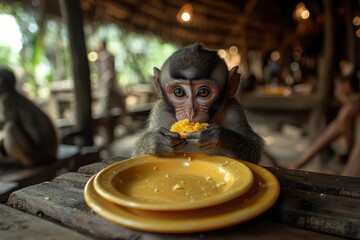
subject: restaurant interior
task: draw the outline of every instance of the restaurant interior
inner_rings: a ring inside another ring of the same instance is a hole
[[[225,62],[229,70],[237,66],[240,77],[240,86],[235,97],[244,110],[250,126],[265,142],[259,165],[275,174],[281,185],[287,188],[303,185],[294,183],[309,173],[312,179],[319,179],[319,186],[324,183],[324,190],[340,177],[360,177],[360,172],[344,175],[351,149],[347,147],[346,137],[340,137],[325,146],[303,165],[299,165],[304,154],[337,118],[342,106],[335,92],[337,76],[355,76],[360,80],[360,0],[265,0],[226,0],[222,1],[208,0],[143,0],[4,0],[0,4],[0,66],[6,66],[13,70],[17,79],[17,89],[49,116],[57,131],[59,139],[57,158],[54,163],[31,167],[23,167],[0,158],[0,202],[37,216],[46,215],[46,209],[16,206],[22,199],[13,192],[50,181],[66,186],[68,179],[61,176],[74,172],[92,175],[111,163],[117,158],[128,159],[148,125],[148,118],[153,107],[160,97],[154,86],[155,68],[161,68],[165,60],[177,50],[195,43],[200,43],[208,49],[214,50]],[[297,230],[283,230],[295,234],[293,239],[304,239],[308,236],[317,237],[315,232],[322,232],[320,239],[349,237],[360,240],[359,231],[354,229],[360,226],[360,218],[352,216],[344,220],[352,230],[345,230],[336,225],[335,231],[320,223],[293,221],[291,217],[301,213],[303,205],[290,206],[297,210],[287,212],[280,207],[281,222],[312,231],[308,235]],[[106,42],[107,50],[113,55],[117,93],[122,104],[114,107],[105,115],[102,110],[101,56],[96,46],[102,41]],[[120,236],[124,239],[178,239],[169,235],[137,235],[137,230],[146,231],[147,227],[137,227],[135,232],[125,232],[117,226],[108,228],[100,224],[94,232],[71,221],[67,223],[53,208],[49,207],[49,216],[67,227],[88,237],[114,239]],[[347,194],[341,197],[358,199],[360,190],[353,181]],[[184,239],[221,239],[221,233],[215,233],[214,238],[210,234],[191,236]],[[84,187],[86,181],[74,175],[71,181]],[[355,135],[359,123],[355,124],[350,134]],[[8,239],[16,239],[14,233],[9,231]],[[85,216],[79,223],[92,221]],[[49,202],[49,196],[44,196],[41,201]],[[255,236],[245,231],[241,236]],[[84,236],[71,235],[78,240]],[[274,229],[280,229],[282,225],[274,225]],[[267,218],[258,221],[272,222]],[[40,231],[33,236],[43,236]],[[273,231],[271,237],[279,237]],[[64,211],[71,216],[67,207]],[[90,164],[98,164],[93,169]],[[350,182],[344,178],[343,184]]]

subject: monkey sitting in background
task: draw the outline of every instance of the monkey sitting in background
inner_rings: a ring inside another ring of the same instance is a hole
[[[219,57],[216,51],[207,50],[200,44],[194,44],[177,51],[166,60],[161,69],[154,68],[154,83],[157,94],[161,97],[151,111],[147,129],[135,145],[132,156],[147,155],[172,155],[179,150],[190,152],[201,152],[226,156],[255,163],[259,162],[263,146],[263,140],[252,129],[247,120],[243,109],[235,98],[237,92],[239,88],[240,76],[237,72],[239,67],[235,67],[228,71],[225,61]],[[193,122],[205,122],[210,124],[206,129],[188,134],[186,139],[181,139],[179,134],[169,131],[172,124],[182,119],[188,119]]]
[[[28,99],[16,91],[16,79],[14,73],[10,70],[6,68],[0,67],[0,127],[1,131],[0,142],[0,149],[3,156],[7,156],[19,162],[24,166],[29,166],[54,161],[56,158],[58,143],[58,136],[51,120],[41,109]],[[0,155],[0,161],[2,160]]]

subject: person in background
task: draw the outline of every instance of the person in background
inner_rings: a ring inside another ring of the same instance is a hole
[[[327,127],[324,131],[307,150],[303,153],[298,162],[294,167],[296,170],[302,167],[327,146],[340,137],[344,137],[346,141],[348,157],[345,167],[343,170],[342,175],[360,177],[360,104],[359,81],[355,74],[352,74],[347,76],[340,75],[335,80],[335,87],[334,91],[335,97],[339,100],[342,105],[336,117]]]
[[[100,85],[100,97],[99,101],[100,105],[100,113],[104,115],[110,115],[112,110],[112,109],[116,108],[124,113],[126,110],[125,102],[123,98],[119,88],[118,88],[116,79],[115,62],[114,56],[107,50],[107,44],[105,39],[98,44],[97,51],[99,55],[98,59],[99,63]]]

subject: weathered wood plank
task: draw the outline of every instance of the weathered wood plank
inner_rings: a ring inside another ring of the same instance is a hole
[[[82,189],[78,189],[49,182],[45,182],[40,184],[34,185],[17,191],[11,194],[9,198],[8,203],[11,207],[30,213],[30,214],[52,219],[68,227],[90,235],[96,238],[107,239],[124,238],[126,239],[135,234],[135,232],[122,227],[105,220],[93,213],[86,204],[83,197],[83,193]]]
[[[329,195],[322,193],[312,192],[295,189],[283,188],[278,202],[277,202],[272,210],[272,215],[277,221],[296,226],[301,228],[333,234],[351,238],[360,239],[360,215],[359,200],[354,198],[348,198],[339,196]]]
[[[91,175],[76,173],[72,172],[68,172],[55,178],[52,182],[54,182],[65,187],[72,187],[80,189],[84,189],[85,186],[88,180],[90,179]]]
[[[107,159],[106,159],[101,162],[87,165],[79,168],[78,172],[84,174],[93,175],[97,173],[104,168],[110,165],[119,161],[125,160],[127,158],[119,157],[112,157]]]
[[[78,172],[82,174],[93,175],[97,173],[104,168],[110,165],[103,162],[99,162],[97,163],[91,164],[84,166],[80,167],[78,170]]]
[[[12,240],[25,239],[29,240],[48,239],[55,239],[53,240],[62,239],[68,239],[87,240],[92,238],[88,237],[77,232],[66,228],[46,220],[25,213],[9,207],[4,205],[0,205],[1,218],[0,219],[0,238],[3,239]]]
[[[321,193],[329,195],[334,195],[347,197],[354,198],[360,198],[360,182],[357,178],[341,176],[326,174],[304,171],[292,170],[280,168],[266,168],[276,176],[280,183],[282,188],[300,189],[305,191],[309,191]]]
[[[54,183],[44,183],[36,185],[14,192],[10,197],[8,202],[12,207],[34,214],[41,215],[48,218],[51,218],[69,227],[88,234],[92,234],[94,237],[103,238],[128,238],[132,236],[140,236],[144,239],[190,239],[199,238],[199,234],[191,234],[172,236],[174,235],[156,235],[149,233],[142,233],[138,231],[134,231],[112,223],[98,216],[89,209],[84,201],[82,189],[77,189],[69,186],[69,179],[74,179],[75,175],[68,175],[68,180],[59,182],[66,185],[64,186]],[[224,239],[224,236],[249,237],[260,237],[266,239],[290,239],[289,234],[296,233],[293,239],[305,239],[305,236],[312,238],[312,237],[331,239],[332,236],[304,230],[273,222],[265,218],[261,218],[250,222],[233,227],[229,230],[225,230],[211,231],[211,239]],[[287,204],[286,201],[281,202],[276,211],[281,215],[284,207],[288,215],[290,211],[296,212],[298,207],[296,204]],[[325,215],[323,218],[325,222],[331,217],[324,212],[320,211],[319,216],[320,221],[320,213]],[[84,174],[81,178],[84,184],[86,180],[86,176]],[[298,201],[303,198],[301,195],[296,195]],[[261,231],[257,231],[258,227],[261,222]],[[299,226],[299,224],[289,221],[287,222]],[[316,231],[324,231],[320,228]],[[288,194],[286,191],[282,194]],[[327,200],[326,202],[334,203]],[[301,208],[299,211],[304,212]],[[345,200],[344,204],[348,204]]]
[[[111,157],[103,160],[102,162],[107,164],[111,164],[121,161],[125,160],[128,158],[117,156],[113,156],[115,157]]]

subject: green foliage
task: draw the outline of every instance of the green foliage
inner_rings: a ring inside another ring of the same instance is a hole
[[[141,83],[151,83],[153,78],[153,68],[156,67],[160,68],[167,57],[179,48],[173,44],[163,42],[160,38],[150,34],[139,34],[126,31],[113,24],[107,25],[100,25],[88,35],[88,45],[91,49],[95,49],[96,44],[102,39],[106,39],[107,41],[108,50],[115,56],[116,68],[118,75],[119,83],[124,86]],[[91,68],[94,72],[90,75],[97,78],[96,67],[92,66]]]
[[[0,46],[0,65],[4,65],[9,66],[11,62],[9,56],[11,56],[11,48],[7,46]]]
[[[21,66],[25,71],[26,84],[30,87],[31,95],[38,97],[40,88],[49,86],[52,82],[72,78],[71,71],[71,58],[66,27],[60,19],[44,19],[41,13],[38,9],[29,8],[25,9],[21,4],[15,4],[9,5],[0,3],[0,13],[11,14],[16,20],[21,32],[23,41],[23,47],[17,55],[11,52],[11,48],[4,46],[0,46],[0,64]],[[118,80],[121,85],[130,85],[140,83],[148,83],[152,82],[153,70],[154,66],[160,68],[163,63],[168,56],[177,49],[176,45],[165,43],[157,37],[150,34],[139,34],[125,31],[114,24],[92,24],[85,26],[85,35],[89,52],[95,49],[96,44],[102,39],[108,39],[108,50],[113,53],[115,57]],[[98,82],[98,69],[96,63],[90,63],[90,75],[93,82]]]

